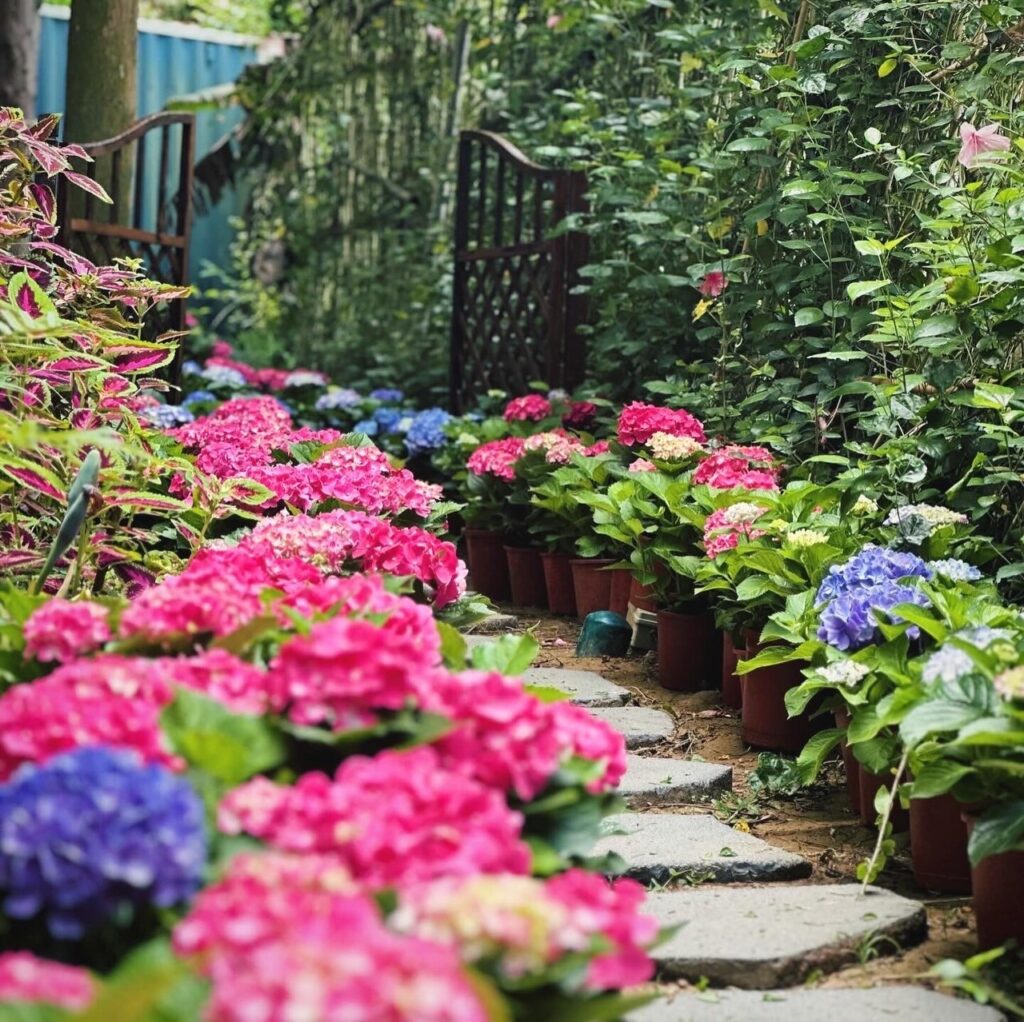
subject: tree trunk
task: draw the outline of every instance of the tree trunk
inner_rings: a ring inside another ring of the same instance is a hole
[[[0,16],[0,106],[11,106],[21,108],[30,123],[36,116],[37,72],[40,28],[40,18],[37,8],[37,0],[3,0]]]
[[[139,0],[72,0],[69,31],[64,136],[65,141],[88,143],[107,139],[127,129],[136,120],[137,100],[137,28]],[[130,154],[126,152],[121,171],[121,194],[113,196],[118,210],[124,216],[130,208],[131,174]],[[97,162],[96,178],[110,190],[109,159]]]

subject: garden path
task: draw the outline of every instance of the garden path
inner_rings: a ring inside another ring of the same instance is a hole
[[[1005,1017],[996,1010],[904,982],[879,986],[869,966],[887,956],[903,957],[928,935],[928,911],[922,902],[876,886],[862,894],[858,883],[829,883],[819,862],[754,836],[742,816],[734,827],[708,812],[711,802],[732,790],[733,765],[691,758],[684,738],[677,738],[678,719],[665,710],[642,704],[643,690],[618,684],[597,671],[545,665],[527,672],[528,683],[559,689],[624,732],[630,752],[626,776],[620,788],[629,810],[609,820],[598,852],[616,851],[626,860],[628,873],[649,884],[648,908],[664,926],[679,928],[655,953],[660,998],[629,1016],[632,1022],[860,1022],[891,1017],[906,1022],[997,1022]],[[555,662],[573,662],[563,649]]]

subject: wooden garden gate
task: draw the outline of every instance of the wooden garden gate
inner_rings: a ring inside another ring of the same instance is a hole
[[[58,195],[61,242],[97,264],[108,264],[118,257],[140,258],[150,279],[183,287],[188,284],[188,256],[191,226],[195,120],[193,114],[159,113],[141,119],[119,136],[81,146],[94,161],[86,165],[86,174],[102,183],[114,201],[109,205],[69,187],[61,177]],[[149,340],[171,331],[185,331],[186,300],[178,299],[161,304],[147,316],[144,335]],[[172,384],[180,382],[181,346],[167,372]]]
[[[572,292],[579,282],[579,270],[587,259],[587,238],[579,231],[555,230],[567,216],[585,211],[586,177],[584,172],[550,169],[534,163],[503,137],[484,131],[464,131],[460,137],[455,232],[455,256],[450,367],[450,397],[453,410],[461,413],[483,392],[494,387],[517,395],[526,393],[531,381],[545,380],[550,386],[570,389],[583,380],[585,349],[580,329],[586,318],[585,298]]]

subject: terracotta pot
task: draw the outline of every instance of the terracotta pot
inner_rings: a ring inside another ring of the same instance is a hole
[[[910,803],[910,840],[913,874],[918,884],[926,890],[954,894],[971,894],[971,869],[967,853],[967,830],[962,817],[963,805],[947,794],[933,798],[912,799]]]
[[[847,792],[851,809],[856,815],[860,816],[860,765],[854,756],[849,744],[844,740],[841,744],[841,750],[845,771]],[[851,719],[846,709],[834,711],[835,724],[839,728],[844,729],[848,727]]]
[[[548,608],[554,615],[576,616],[576,601],[570,555],[556,552],[546,552],[541,554],[542,567],[544,575]]]
[[[742,735],[744,742],[754,747],[774,751],[795,754],[800,752],[810,737],[825,725],[821,718],[810,719],[815,707],[814,701],[799,717],[789,718],[785,704],[785,696],[788,691],[802,683],[801,667],[806,666],[800,662],[791,662],[758,669],[741,676],[742,700]]]
[[[623,616],[627,615],[633,581],[631,569],[627,568],[616,568],[607,573],[611,575],[609,605],[608,609]]]
[[[576,558],[571,561],[576,602],[577,617],[582,620],[591,612],[609,609],[611,585],[611,573],[604,569],[615,561],[611,559],[595,558]]]
[[[639,583],[635,578],[632,578],[629,601],[636,609],[652,612],[656,612],[657,608],[653,587]]]
[[[535,549],[505,546],[509,574],[512,603],[518,607],[547,608],[547,595],[544,570],[539,551]]]
[[[693,692],[712,687],[719,679],[719,666],[715,657],[716,637],[713,618],[709,613],[687,614],[659,610],[657,614],[658,682],[663,687],[674,691]]]
[[[725,705],[734,709],[740,709],[742,705],[742,689],[739,676],[735,673],[739,654],[730,632],[722,632],[722,658],[721,691]]]
[[[496,602],[509,601],[511,594],[507,559],[505,554],[503,534],[497,531],[468,528],[464,531],[472,588]]]
[[[981,950],[993,949],[1012,939],[1024,945],[1024,851],[1011,851],[985,858],[971,869],[974,912],[976,919],[979,946]],[[969,836],[977,819],[973,814],[965,813],[963,817]]]
[[[858,763],[859,771],[860,814],[862,822],[868,826],[874,827],[877,819],[877,813],[874,806],[874,801],[879,787],[883,785],[891,789],[894,778],[892,773],[879,775],[868,771],[863,765]],[[894,833],[906,833],[910,826],[909,812],[897,804],[890,817]]]

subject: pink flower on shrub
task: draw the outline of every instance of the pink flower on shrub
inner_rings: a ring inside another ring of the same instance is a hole
[[[504,411],[504,419],[509,422],[518,421],[540,421],[552,414],[552,404],[548,399],[538,394],[531,394],[519,398],[515,398],[508,402]]]
[[[74,1012],[83,1010],[91,1003],[96,991],[95,980],[86,969],[40,958],[26,951],[11,951],[0,954],[0,1003],[20,1002],[52,1005]]]
[[[628,472],[632,473],[636,473],[654,471],[658,471],[657,466],[647,459],[639,458],[629,464]]]
[[[471,454],[467,463],[468,470],[475,475],[492,475],[499,479],[510,482],[515,479],[515,464],[522,457],[525,447],[525,440],[516,436],[484,443]]]
[[[653,963],[646,950],[658,933],[657,921],[640,913],[645,893],[641,885],[632,880],[609,881],[593,873],[576,869],[549,880],[514,876],[487,876],[464,879],[447,879],[402,890],[397,910],[389,917],[389,924],[398,930],[452,946],[469,965],[484,959],[494,963],[505,977],[515,980],[544,972],[557,962],[580,954],[591,957],[583,985],[591,989],[616,989],[645,982],[653,975]],[[606,947],[606,951],[594,952],[595,947]]]
[[[87,601],[71,601],[54,596],[34,612],[24,624],[25,654],[43,662],[66,662],[100,647],[110,639],[107,608],[100,604]]]
[[[610,449],[610,442],[607,440],[599,440],[585,449],[584,456],[591,457],[602,455],[608,453]]]
[[[487,1014],[478,1001],[453,950],[435,943],[394,933],[385,927],[375,901],[357,891],[339,860],[327,856],[240,855],[231,862],[223,878],[201,892],[188,916],[174,928],[173,943],[176,953],[187,958],[211,981],[212,991],[205,1016],[211,1022],[289,1022],[296,1019],[363,1019],[375,1022],[406,1022],[413,1017],[424,1022],[486,1022]]]
[[[228,359],[232,357],[234,353],[233,345],[221,338],[214,339],[211,349],[211,355],[216,358]]]
[[[598,413],[597,406],[591,402],[585,401],[571,402],[568,412],[563,415],[562,424],[568,428],[578,430],[587,430],[593,425]]]
[[[660,432],[680,437],[689,437],[700,443],[704,443],[706,438],[703,426],[696,418],[684,409],[671,409],[637,402],[633,402],[622,409],[618,422],[618,440],[626,446],[644,444],[656,433]]]
[[[509,808],[502,793],[443,767],[435,749],[425,747],[406,752],[382,752],[372,758],[354,757],[344,761],[333,779],[321,773],[303,774],[291,788],[260,777],[231,791],[221,803],[218,816],[220,829],[229,834],[248,833],[283,851],[334,854],[356,880],[371,890],[446,876],[470,876],[482,873],[529,873],[531,856],[521,837],[523,817]]]
[[[586,448],[580,440],[560,429],[555,431],[542,432],[526,438],[523,447],[523,452],[543,451],[545,455],[545,461],[550,464],[566,464],[574,453],[585,454]]]
[[[753,528],[753,524],[766,514],[768,509],[761,505],[743,502],[719,509],[712,513],[705,522],[703,541],[707,556],[712,559],[725,550],[736,548],[741,538],[749,540],[765,535],[765,530]]]
[[[716,489],[778,490],[779,467],[775,463],[772,453],[765,448],[746,446],[728,446],[712,454],[699,465],[693,476],[693,484],[706,485]]]
[[[1010,150],[1012,140],[1001,134],[1000,125],[993,123],[978,129],[968,122],[963,122],[960,127],[960,135],[962,143],[957,159],[965,168],[972,169],[981,157],[988,153]]]
[[[303,725],[325,724],[337,730],[350,730],[375,724],[380,710],[394,711],[423,704],[431,673],[439,664],[439,644],[425,645],[417,640],[432,625],[430,608],[416,606],[416,610],[426,621],[417,631],[393,634],[385,621],[382,625],[341,616],[314,625],[308,635],[299,635],[285,642],[269,669],[273,707]]]
[[[724,272],[715,270],[707,273],[698,288],[700,294],[706,298],[716,298],[720,296],[728,285],[728,281]]]
[[[583,709],[567,702],[545,703],[524,688],[521,681],[492,672],[467,671],[459,674],[438,673],[429,688],[433,696],[425,706],[452,719],[453,727],[434,744],[445,766],[505,792],[513,791],[525,802],[540,794],[563,763],[576,755],[605,767],[588,788],[595,793],[617,786],[625,770],[625,748],[621,733]]]

